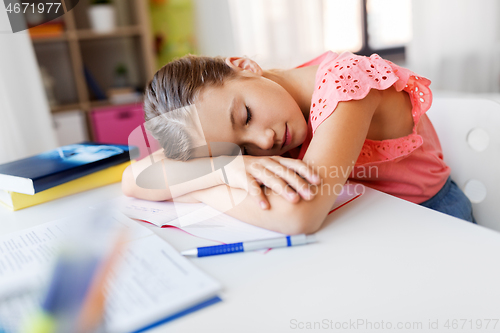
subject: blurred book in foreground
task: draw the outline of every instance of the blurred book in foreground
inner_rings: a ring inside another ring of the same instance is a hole
[[[6,333],[19,332],[26,324],[30,327],[40,311],[40,304],[46,304],[48,291],[51,286],[58,287],[63,285],[53,281],[58,255],[69,235],[81,235],[83,245],[100,250],[100,236],[82,233],[82,229],[93,230],[104,224],[111,223],[110,229],[127,231],[128,239],[118,256],[116,265],[113,265],[104,284],[105,301],[102,326],[95,332],[121,333],[146,331],[152,328],[221,301],[217,295],[221,289],[221,285],[182,256],[173,247],[147,228],[133,221],[116,211],[82,210],[71,216],[5,235],[0,235],[0,251],[13,260],[11,265],[5,265],[0,276],[0,325]],[[71,324],[73,317],[73,313],[60,306],[51,308],[59,311],[60,315],[56,317],[57,332],[73,332],[82,326],[73,326],[74,330],[62,328],[68,319]],[[81,279],[92,265],[70,266],[71,270],[66,270],[70,279],[65,281],[72,285],[73,280]],[[72,291],[55,290],[61,305]],[[73,288],[82,296],[89,296],[92,289],[88,288]],[[82,254],[77,248],[74,252],[79,259]],[[88,263],[92,263],[94,257],[90,255]]]

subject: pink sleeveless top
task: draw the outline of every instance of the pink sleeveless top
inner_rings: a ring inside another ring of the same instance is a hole
[[[366,139],[349,179],[400,198],[416,203],[421,203],[429,199],[437,193],[445,183],[450,173],[450,168],[444,163],[441,146],[436,133],[425,112],[430,108],[432,101],[432,94],[429,88],[430,83],[428,79],[417,76],[409,70],[398,66],[374,54],[369,57],[359,56],[347,52],[339,55],[330,51],[298,67],[319,65],[316,75],[316,85],[312,98],[308,126],[308,134],[300,149],[298,158],[302,159],[317,128],[328,116],[334,112],[338,103],[342,101],[357,100],[364,98],[372,88],[384,90],[394,85],[397,91],[405,91],[409,94],[412,104],[412,114],[414,122],[413,132],[409,135],[401,138],[378,141]]]

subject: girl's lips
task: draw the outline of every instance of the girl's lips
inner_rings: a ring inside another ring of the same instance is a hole
[[[282,147],[283,148],[291,143],[292,139],[292,136],[290,131],[286,123],[286,129],[285,131],[283,140],[284,140]]]

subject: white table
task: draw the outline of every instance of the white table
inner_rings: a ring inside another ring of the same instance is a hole
[[[317,234],[318,243],[285,249],[274,249],[267,253],[245,253],[192,259],[193,263],[222,283],[224,290],[221,295],[223,301],[157,328],[150,332],[295,332],[300,331],[385,332],[391,329],[395,332],[500,332],[500,233],[407,202],[368,188],[363,196],[329,216],[325,225]],[[0,206],[0,234],[14,231],[68,215],[84,207],[121,195],[119,184],[115,184],[12,213]],[[148,226],[179,250],[211,244],[174,229],[164,229]],[[475,328],[481,323],[482,329]]]

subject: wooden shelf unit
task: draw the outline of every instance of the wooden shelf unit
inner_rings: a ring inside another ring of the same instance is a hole
[[[119,0],[114,2],[116,8],[118,25],[116,29],[109,33],[97,33],[91,30],[88,22],[87,11],[89,4],[89,0],[80,0],[78,4],[71,10],[62,16],[65,27],[65,32],[58,36],[32,38],[33,44],[39,65],[47,68],[49,73],[55,80],[55,93],[60,104],[50,108],[53,114],[73,110],[80,110],[86,114],[88,135],[90,139],[94,139],[90,118],[90,112],[93,108],[112,104],[107,100],[98,100],[94,97],[85,77],[84,67],[90,72],[104,92],[112,87],[113,72],[117,63],[126,63],[133,86],[143,88],[153,76],[155,70],[153,48],[147,0]]]

